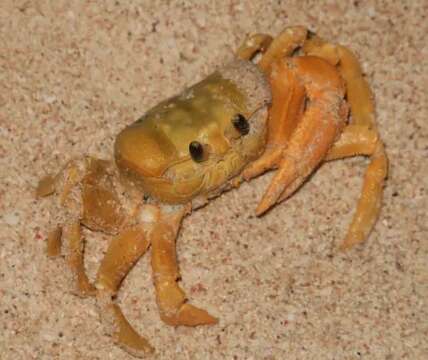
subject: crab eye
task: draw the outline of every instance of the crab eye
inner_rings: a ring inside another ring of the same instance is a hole
[[[197,162],[200,162],[204,160],[204,148],[202,144],[200,142],[196,141],[192,141],[189,145],[189,152],[193,160]]]
[[[233,117],[232,122],[232,123],[236,130],[238,130],[241,135],[246,135],[249,133],[250,127],[248,120],[241,114],[237,114]]]

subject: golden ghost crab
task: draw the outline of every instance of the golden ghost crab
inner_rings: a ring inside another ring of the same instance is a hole
[[[288,27],[276,38],[263,34],[250,35],[237,52],[237,59],[176,96],[158,104],[137,121],[120,132],[115,141],[115,162],[88,157],[70,161],[56,177],[47,177],[40,181],[37,191],[38,197],[58,193],[58,209],[53,230],[48,234],[48,252],[50,256],[58,255],[62,249],[74,278],[77,293],[82,296],[95,296],[106,331],[125,350],[138,357],[154,351],[149,343],[132,328],[114,299],[121,283],[132,267],[151,245],[153,278],[161,318],[166,324],[191,326],[216,324],[216,318],[189,303],[184,292],[178,285],[179,273],[176,256],[175,243],[182,219],[212,198],[271,169],[277,172],[255,211],[259,216],[294,193],[322,162],[362,155],[370,159],[357,209],[342,248],[348,248],[365,240],[376,222],[380,209],[384,180],[387,174],[387,160],[382,142],[376,129],[372,94],[355,57],[347,48],[327,42],[302,27]],[[100,265],[94,285],[90,282],[84,270],[81,225],[93,230],[115,235]]]

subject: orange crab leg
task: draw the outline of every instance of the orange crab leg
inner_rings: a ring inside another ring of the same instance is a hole
[[[256,211],[258,215],[262,214],[277,202],[288,196],[300,186],[306,178],[319,164],[323,159],[337,136],[345,124],[347,113],[347,107],[344,101],[345,87],[336,69],[321,58],[306,56],[282,60],[282,66],[294,73],[296,77],[305,87],[308,99],[308,104],[301,120],[291,137],[288,146],[283,153],[279,168],[261,201]]]
[[[54,229],[48,234],[47,245],[47,254],[52,257],[60,255],[62,244],[62,239],[64,239],[64,248],[65,256],[76,282],[76,293],[80,296],[87,296],[94,295],[95,289],[89,280],[85,272],[83,260],[84,241],[81,235],[80,220],[78,215],[70,215],[70,220],[63,226],[56,225]],[[80,175],[78,167],[72,160],[65,167],[60,176],[53,177],[47,176],[40,181],[35,192],[37,197],[42,197],[50,195],[57,191],[58,181],[62,182],[62,190],[60,196],[60,206],[64,205],[73,188],[80,181]]]
[[[156,224],[151,232],[153,277],[161,319],[166,323],[174,326],[181,325],[193,326],[202,325],[215,324],[218,320],[205,311],[187,303],[185,292],[178,285],[179,273],[176,255],[176,246],[175,242],[182,219],[187,211],[187,208],[167,214],[163,214],[161,220]]]
[[[383,143],[379,141],[376,145],[375,149],[371,155],[371,160],[366,172],[360,198],[358,202],[357,208],[345,239],[341,245],[341,249],[347,249],[364,241],[370,233],[379,216],[382,200],[384,182],[387,175],[388,167],[388,162],[386,157]]]
[[[270,45],[272,41],[272,36],[265,34],[253,34],[249,35],[238,49],[236,56],[244,60],[249,60],[253,58],[258,52],[264,53]]]
[[[327,61],[334,66],[338,65],[339,61],[340,61],[337,46],[333,44],[327,42],[315,34],[311,33],[308,38],[305,42],[302,47],[303,52],[305,55],[316,56],[322,58]]]
[[[47,239],[47,249],[46,249],[48,257],[55,257],[60,255],[61,253],[61,249],[62,243],[61,239],[62,235],[62,231],[61,227],[58,226],[49,232]]]
[[[370,155],[370,163],[367,169],[360,198],[358,202],[357,209],[341,248],[345,249],[362,242],[366,239],[375,224],[380,212],[384,182],[388,172],[388,162],[384,147],[376,128],[375,115],[375,106],[372,93],[368,84],[363,75],[358,60],[350,50],[343,46],[329,44],[319,37],[314,37],[305,43],[304,52],[315,54],[338,64],[340,72],[346,83],[347,91],[347,97],[351,110],[351,123],[344,131],[341,137],[331,150],[326,159],[330,160],[359,155]]]
[[[377,141],[370,155],[370,163],[367,169],[360,198],[358,202],[357,209],[354,216],[345,239],[341,246],[342,249],[347,249],[356,244],[363,242],[367,237],[371,231],[379,216],[382,200],[384,183],[388,173],[388,160],[385,151],[384,145],[379,136],[377,136]],[[377,133],[375,118],[373,95],[367,82],[364,78],[358,62],[352,52],[344,47],[340,46],[338,48],[341,61],[340,68],[342,75],[346,81],[347,85],[348,100],[350,104],[352,116],[352,123],[370,130]],[[352,156],[352,152],[348,155]]]
[[[373,154],[379,140],[379,136],[377,132],[364,126],[350,124],[346,127],[340,136],[340,137],[334,144],[327,155],[324,161],[330,161],[354,156],[363,155],[369,156]]]
[[[150,244],[145,230],[140,226],[127,229],[113,239],[104,258],[103,259],[99,269],[96,282],[97,294],[97,302],[99,306],[101,316],[108,334],[122,347],[127,351],[136,356],[141,356],[154,351],[148,341],[139,335],[129,323],[123,314],[119,306],[113,300],[118,291],[122,281],[134,265],[145,252]]]
[[[84,244],[80,229],[80,221],[76,220],[72,220],[63,226],[62,233],[65,245],[65,255],[69,266],[76,279],[77,287],[77,295],[82,296],[87,296],[94,295],[95,289],[93,285],[90,282],[85,272],[83,260],[83,252]]]
[[[307,29],[301,26],[295,26],[291,27],[288,27],[281,32],[278,36],[273,39],[270,35],[262,34],[253,34],[247,37],[237,51],[237,57],[246,60],[250,60],[258,53],[264,54],[258,64],[261,69],[267,73],[269,73],[271,69],[271,65],[279,59],[292,55],[293,52],[303,44],[307,36]]]
[[[375,117],[375,107],[373,99],[373,95],[371,91],[368,83],[365,79],[358,61],[352,52],[345,47],[341,46],[337,46],[340,61],[339,66],[339,70],[347,85],[347,99],[351,107],[352,123],[370,128],[376,128]]]
[[[338,142],[334,145],[326,159],[331,160],[358,155],[371,155],[371,161],[367,169],[360,199],[354,216],[345,239],[341,246],[342,249],[346,249],[365,240],[372,229],[379,215],[381,205],[384,183],[388,170],[388,162],[383,144],[376,130],[374,105],[373,96],[369,86],[363,75],[358,61],[352,52],[343,46],[332,46],[318,37],[309,47],[310,51],[319,52],[321,56],[330,56],[335,52],[339,62],[339,69],[346,82],[348,100],[351,108],[352,122],[345,130]],[[320,51],[321,48],[330,50],[326,51]]]
[[[385,153],[383,144],[380,140],[377,132],[364,126],[354,125],[349,125],[344,131],[340,138],[331,149],[325,160],[327,161],[341,159],[354,156],[363,155],[370,156],[371,160],[366,172],[360,198],[358,202],[357,209],[350,226],[346,237],[341,245],[341,249],[347,249],[362,242],[366,239],[376,222],[379,215],[381,205],[384,181],[387,175],[387,159]]]
[[[288,27],[275,38],[267,49],[263,56],[259,61],[258,65],[266,74],[270,73],[272,65],[278,61],[292,55],[293,52],[303,44],[306,39],[307,35],[307,28],[300,26],[296,26],[292,27]]]

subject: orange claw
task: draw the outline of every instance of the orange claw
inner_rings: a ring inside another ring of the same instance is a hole
[[[294,74],[296,81],[302,83],[305,89],[308,101],[305,111],[290,139],[288,145],[283,152],[281,161],[279,163],[279,168],[258,206],[256,213],[260,216],[277,202],[283,200],[299,187],[307,177],[322,161],[346,122],[347,110],[344,100],[345,87],[336,69],[327,62],[317,57],[304,56],[281,61],[274,65],[283,67]]]
[[[248,165],[243,172],[244,179],[248,180],[257,176],[271,169],[277,168],[281,160],[283,151],[303,114],[305,98],[305,91],[304,87],[298,80],[295,73],[291,71],[280,61],[272,66],[272,70],[269,76],[269,80],[272,91],[272,104],[269,111],[268,132],[267,146],[265,152],[257,159]]]

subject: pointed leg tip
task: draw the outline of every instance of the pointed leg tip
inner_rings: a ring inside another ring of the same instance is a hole
[[[208,325],[213,325],[218,323],[218,319],[210,314],[206,311],[196,307],[190,304],[184,304],[180,310],[178,317],[178,324],[181,325],[191,326]]]
[[[356,233],[352,233],[348,234],[341,244],[339,245],[339,249],[341,252],[345,252],[358,245],[362,243],[366,240],[366,237],[364,233],[360,232]]]
[[[208,316],[206,320],[207,320],[205,324],[208,325],[213,325],[218,324],[219,320],[219,318],[213,316],[208,313],[207,314]]]
[[[73,294],[81,298],[94,297],[96,296],[96,289],[93,287],[89,285],[89,286],[86,287],[86,286],[82,288],[83,287],[77,287],[73,292]]]
[[[344,253],[351,249],[353,246],[353,241],[347,237],[348,238],[345,238],[339,246],[338,249],[340,252]]]
[[[140,358],[144,358],[148,355],[153,353],[155,350],[146,339],[139,334],[130,324],[123,314],[120,308],[112,299],[114,292],[107,290],[100,290],[99,288],[96,294],[97,304],[99,308],[99,313],[104,326],[104,330],[107,335],[111,336],[114,342],[124,350],[134,356]]]
[[[339,245],[338,250],[343,253],[347,252],[350,248],[350,246],[344,243],[343,243]]]
[[[196,325],[214,325],[218,324],[219,320],[218,318],[214,317],[209,314],[207,314],[208,316],[203,319],[203,321]]]
[[[276,202],[266,198],[266,195],[260,202],[257,207],[256,210],[256,216],[261,216],[267,212],[275,203]]]
[[[118,345],[123,347],[123,349],[132,355],[138,358],[145,358],[148,356],[154,355],[155,353],[155,348],[153,347],[146,341],[145,343],[140,345],[137,349],[137,347],[129,347],[123,344],[118,344]]]
[[[258,206],[256,209],[255,213],[257,217],[261,217],[260,216],[264,215],[264,213],[269,209],[267,208],[263,208],[265,207]]]
[[[139,358],[145,358],[153,356],[156,352],[154,347],[153,347],[146,341],[145,341],[141,343],[136,346],[136,344],[129,345],[129,344],[121,342],[118,340],[116,340],[116,344],[120,347],[125,351],[130,354],[134,357]]]

